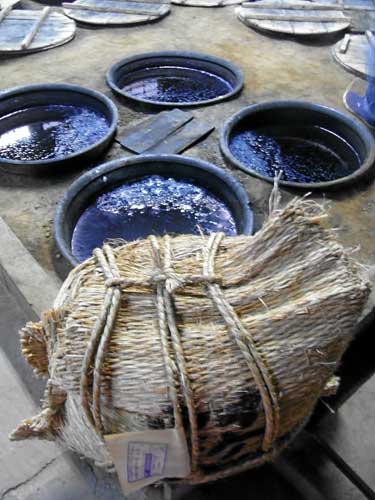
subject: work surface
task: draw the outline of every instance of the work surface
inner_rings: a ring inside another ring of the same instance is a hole
[[[307,100],[343,109],[342,95],[354,77],[334,62],[331,53],[332,44],[338,39],[314,41],[270,37],[245,27],[234,15],[234,7],[218,8],[197,8],[173,6],[171,14],[160,22],[138,26],[94,29],[79,27],[74,41],[58,48],[30,55],[0,60],[0,90],[26,84],[49,82],[67,82],[99,90],[113,98],[119,109],[119,129],[145,116],[120,104],[106,85],[105,74],[111,64],[128,55],[151,50],[186,50],[199,51],[223,57],[238,65],[245,74],[245,86],[239,97],[228,102],[193,110],[194,115],[214,124],[217,128],[209,137],[184,153],[209,161],[227,169],[219,151],[218,132],[225,119],[243,107],[252,103],[275,99],[298,99]],[[27,248],[48,272],[54,273],[53,259],[58,253],[53,244],[52,221],[56,205],[71,182],[89,167],[83,164],[82,168],[63,176],[46,179],[28,178],[0,173],[0,214]],[[345,245],[362,247],[356,255],[365,264],[373,262],[375,254],[374,238],[375,220],[375,188],[373,184],[325,196],[332,201],[332,225],[341,227],[340,237]],[[268,208],[268,199],[271,188],[269,184],[245,174],[238,170],[230,168],[231,172],[246,186],[256,217],[256,226],[260,226]],[[129,155],[116,142],[102,161]],[[282,191],[284,202],[297,193]]]

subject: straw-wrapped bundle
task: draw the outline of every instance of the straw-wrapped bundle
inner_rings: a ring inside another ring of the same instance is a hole
[[[102,436],[138,430],[170,428],[179,424],[183,425],[188,442],[192,465],[191,482],[201,482],[229,475],[272,459],[303,426],[331,379],[337,365],[351,338],[370,290],[356,265],[323,224],[324,210],[311,201],[299,200],[273,213],[256,236],[225,237],[221,234],[204,236],[153,237],[115,247],[105,246],[71,272],[54,304],[54,309],[46,313],[40,323],[29,323],[21,332],[23,353],[38,374],[48,376],[43,412],[24,423],[11,435],[15,439],[37,436],[61,440],[72,449],[101,465],[112,463]]]

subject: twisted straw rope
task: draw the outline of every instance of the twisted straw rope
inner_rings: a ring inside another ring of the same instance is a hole
[[[180,335],[176,324],[175,317],[174,306],[172,300],[171,294],[165,285],[163,292],[163,296],[164,302],[163,306],[166,312],[168,325],[177,364],[181,387],[187,407],[190,427],[191,451],[192,473],[196,471],[198,466],[199,450],[198,428],[194,400],[194,396],[190,381],[187,372],[187,368]],[[164,271],[165,275],[170,276],[173,272],[171,265],[171,254],[170,239],[168,235],[164,237]],[[150,241],[154,252],[160,252],[158,241],[154,236],[150,236]]]
[[[190,432],[192,472],[196,472],[198,468],[199,452],[199,440],[197,419],[193,392],[185,359],[181,338],[176,323],[172,293],[185,285],[202,284],[206,286],[210,297],[223,319],[245,359],[260,393],[264,409],[266,423],[262,449],[266,452],[270,451],[278,434],[280,415],[278,399],[269,370],[257,349],[253,340],[233,308],[227,301],[221,288],[222,279],[214,273],[215,256],[224,237],[222,233],[211,234],[207,244],[203,249],[203,274],[187,277],[182,277],[174,273],[172,266],[172,255],[169,235],[163,238],[163,258],[158,239],[152,235],[149,239],[150,245],[156,268],[156,272],[146,280],[124,279],[120,275],[112,249],[109,245],[104,245],[103,250],[97,249],[93,253],[104,274],[106,290],[101,311],[94,325],[83,361],[80,384],[81,403],[90,422],[99,433],[103,436],[104,428],[101,416],[100,401],[102,375],[101,371],[105,355],[121,300],[121,292],[133,286],[150,286],[156,288],[156,302],[162,351],[176,427],[183,428],[183,424],[176,383],[177,376],[188,413]],[[89,391],[92,377],[92,409]],[[169,341],[172,345],[175,361],[170,354]]]
[[[89,421],[102,435],[104,430],[100,415],[101,367],[119,306],[121,298],[121,291],[115,287],[107,288],[104,298],[103,305],[100,314],[94,325],[85,355],[83,361],[81,372],[80,388],[81,404]],[[118,270],[112,251],[109,245],[104,245],[103,250],[95,249],[94,254],[102,268],[104,274],[107,279],[117,278],[120,276]],[[93,409],[90,408],[90,400],[89,391],[92,366],[94,366],[93,373]]]
[[[111,305],[108,311],[106,324],[101,337],[95,361],[93,383],[93,414],[96,427],[101,433],[105,432],[101,418],[100,405],[101,381],[102,381],[101,369],[109,342],[111,333],[113,329],[116,317],[121,300],[121,291],[117,288],[112,288],[113,291],[111,295]],[[107,277],[113,276],[115,279],[120,277],[116,262],[111,249],[109,245],[104,245],[103,249],[103,253],[98,253],[99,262],[103,261],[103,266],[105,261],[104,257],[106,257],[109,265],[107,271],[111,274]]]
[[[106,287],[119,286],[125,289],[131,287],[142,287],[147,286],[154,287],[159,284],[164,284],[169,293],[176,291],[188,285],[204,285],[210,283],[222,284],[223,280],[221,276],[213,276],[207,277],[200,275],[192,275],[188,277],[182,277],[175,274],[170,268],[162,272],[152,275],[147,281],[143,280],[127,278],[114,278],[108,279],[105,283]]]
[[[265,452],[270,450],[277,435],[279,430],[280,413],[277,394],[274,388],[270,374],[258,351],[250,334],[246,330],[236,312],[226,299],[220,287],[216,284],[208,284],[207,288],[212,301],[220,313],[229,330],[232,334],[247,363],[255,381],[261,396],[266,420],[265,433],[262,447]],[[213,233],[209,238],[207,246],[204,249],[205,256],[203,266],[203,274],[206,278],[212,276],[214,272],[214,262],[217,251],[224,236],[223,233]]]

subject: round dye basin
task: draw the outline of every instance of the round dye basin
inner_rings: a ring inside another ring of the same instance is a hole
[[[105,240],[119,238],[129,241],[155,234],[196,234],[223,231],[226,235],[251,234],[253,227],[253,219],[247,195],[240,183],[218,167],[200,160],[176,155],[148,155],[136,157],[118,159],[104,164],[87,172],[74,182],[65,194],[56,211],[55,224],[55,236],[57,244],[64,256],[73,266],[91,255],[93,249],[102,245]]]
[[[336,189],[348,184],[370,173],[375,161],[375,152],[374,139],[365,126],[348,115],[327,107],[302,101],[275,101],[250,106],[237,113],[225,123],[220,135],[220,145],[224,158],[231,164],[252,175],[271,182],[280,170],[283,172],[280,184],[291,187],[311,189]]]
[[[56,174],[64,167],[72,167],[85,161],[90,162],[102,154],[109,146],[113,139],[116,129],[118,117],[117,109],[111,100],[99,92],[68,84],[39,84],[11,89],[0,93],[0,167],[12,173],[23,174]]]
[[[115,93],[132,101],[153,105],[167,107],[182,107],[212,104],[229,98],[236,94],[242,89],[244,80],[241,70],[231,63],[223,59],[200,53],[172,51],[145,53],[126,58],[113,65],[107,73],[107,82]]]

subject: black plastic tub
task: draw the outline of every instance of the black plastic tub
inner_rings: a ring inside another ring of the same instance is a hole
[[[289,187],[308,189],[333,190],[350,185],[359,179],[365,179],[372,174],[375,160],[375,145],[373,136],[362,123],[346,114],[328,107],[303,101],[272,101],[246,107],[232,117],[224,124],[220,136],[220,145],[223,156],[230,164],[266,181],[273,182],[274,176],[280,170],[284,171],[279,184]]]
[[[183,51],[163,51],[143,53],[128,57],[114,64],[107,73],[107,83],[116,94],[130,102],[155,107],[187,107],[213,104],[230,98],[240,92],[244,83],[244,78],[241,70],[233,64],[223,59],[205,54]]]
[[[99,166],[85,173],[74,182],[64,195],[56,211],[54,227],[56,243],[62,254],[73,267],[80,262],[72,253],[72,243],[73,233],[78,221],[87,208],[91,206],[100,195],[126,183],[137,181],[152,176],[159,176],[163,178],[171,178],[176,181],[188,179],[194,185],[205,189],[216,198],[226,205],[234,219],[237,234],[251,234],[253,230],[253,217],[246,192],[240,183],[221,169],[202,160],[176,155],[142,155],[142,156],[118,159]]]
[[[40,174],[49,175],[57,174],[64,169],[93,162],[109,147],[115,135],[118,118],[117,108],[111,100],[99,92],[70,84],[37,84],[7,90],[0,93],[0,168],[10,173],[34,175]]]

